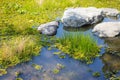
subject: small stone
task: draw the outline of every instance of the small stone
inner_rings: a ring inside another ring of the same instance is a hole
[[[50,36],[52,36],[56,34],[57,33],[58,23],[57,21],[53,21],[51,22],[47,22],[49,23],[42,24],[38,27],[38,31],[43,34]]]

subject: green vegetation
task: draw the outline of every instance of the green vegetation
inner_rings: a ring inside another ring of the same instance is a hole
[[[0,76],[1,76],[8,73],[7,72],[5,69],[4,69],[0,69]]]
[[[19,63],[30,60],[33,55],[38,55],[40,50],[42,46],[39,44],[40,42],[39,43],[40,39],[36,36],[31,36],[33,35],[29,36],[31,35],[27,36],[24,36],[14,37],[9,40],[5,41],[2,42],[0,48],[0,67],[2,68],[6,68],[10,66],[13,66]]]
[[[19,72],[15,72],[15,76],[17,77],[21,75],[23,73],[21,72],[17,71]]]
[[[111,80],[120,80],[120,76],[114,76],[116,75],[112,76],[111,78],[108,79]]]
[[[35,64],[32,64],[33,67],[37,70],[41,70],[43,66]]]
[[[69,33],[64,33],[63,37],[59,38],[57,43],[55,44],[58,49],[64,52],[69,55],[75,59],[82,60],[82,61],[86,61],[87,63],[91,63],[92,59],[98,56],[99,48],[97,45],[96,41],[92,38],[91,37],[90,35],[86,35],[81,33],[77,33],[73,34],[71,33],[67,34]]]
[[[94,72],[92,75],[95,77],[100,77],[100,73],[98,72]]]
[[[21,78],[16,78],[16,80],[24,80]]]
[[[57,74],[61,71],[58,69],[53,69],[53,73],[56,74]]]
[[[34,29],[30,28],[33,26],[37,26],[42,23],[49,22],[47,21],[55,20],[57,16],[58,17],[61,17],[65,8],[70,7],[86,7],[90,6],[101,7],[111,7],[115,8],[120,9],[120,1],[118,0],[113,0],[115,1],[109,0],[105,0],[107,1],[101,0],[68,0],[70,1],[66,0],[1,0],[0,3],[0,34],[4,35],[5,34],[35,34],[35,33]],[[104,5],[103,3],[104,1]]]

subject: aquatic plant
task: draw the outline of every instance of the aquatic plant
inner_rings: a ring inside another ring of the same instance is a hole
[[[61,71],[58,69],[53,69],[53,73],[56,74],[57,74]]]
[[[0,67],[2,68],[6,68],[10,66],[13,66],[21,62],[27,61],[31,59],[33,57],[31,56],[39,55],[39,52],[42,47],[40,43],[38,42],[40,41],[39,37],[30,35],[28,36],[22,36],[16,37],[18,36],[11,38],[8,42],[8,40],[2,42],[0,48]]]
[[[22,73],[23,72],[16,71],[15,74],[16,77],[20,76]]]
[[[91,36],[86,34],[87,35],[77,32],[79,33],[72,34],[74,33],[64,33],[64,35],[60,38],[59,39],[57,43],[55,45],[58,49],[69,55],[75,59],[81,60],[82,61],[86,61],[87,63],[91,63],[92,59],[98,56],[99,55],[98,53],[100,49],[97,44],[97,43]]]
[[[36,64],[32,64],[33,67],[37,70],[41,70],[43,66]]]
[[[94,72],[92,75],[95,77],[100,77],[100,73],[98,72]]]
[[[16,80],[24,80],[21,78],[16,78]]]

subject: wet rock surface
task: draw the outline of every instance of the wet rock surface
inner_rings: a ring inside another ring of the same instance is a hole
[[[97,23],[103,20],[102,12],[103,11],[94,7],[89,7],[87,8],[81,7],[79,8],[68,8],[67,11],[66,9],[62,18],[63,25],[67,27],[80,27],[84,25],[93,24]]]
[[[52,36],[56,34],[58,26],[58,22],[54,21],[50,22],[47,23],[43,24],[42,24],[38,27],[38,31],[43,34],[50,36]]]
[[[91,31],[93,32],[100,37],[114,37],[120,34],[120,22],[105,22],[101,23],[95,26],[93,30]]]

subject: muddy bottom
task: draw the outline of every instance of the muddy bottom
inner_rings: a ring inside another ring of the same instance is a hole
[[[22,63],[14,67],[9,68],[7,69],[8,73],[5,75],[0,77],[0,80],[15,80],[20,77],[21,78],[24,80],[106,80],[105,75],[105,73],[109,72],[113,72],[115,70],[117,71],[116,75],[119,76],[120,76],[120,72],[119,74],[120,68],[120,57],[116,56],[112,55],[114,54],[109,54],[105,52],[105,47],[101,48],[101,52],[100,53],[101,57],[99,57],[95,58],[93,63],[88,65],[80,61],[76,60],[75,60],[71,58],[67,55],[66,56],[64,59],[60,58],[56,55],[54,55],[54,52],[58,52],[59,50],[56,49],[48,50],[48,47],[43,47],[41,52],[39,56],[33,57],[34,58],[30,61],[25,63]],[[108,46],[116,50],[120,50],[120,44],[117,42],[120,42],[120,38],[118,37],[114,38],[110,38],[104,39],[105,38],[100,38],[92,34],[92,32],[93,26],[88,27],[87,25],[87,27],[79,29],[79,32],[82,32],[86,34],[90,34],[93,38],[97,40],[98,44],[98,45],[107,46]],[[63,26],[64,25],[60,24],[58,31],[56,35],[56,37],[61,37],[63,32],[74,33],[76,32],[76,30],[68,29],[63,28]],[[61,69],[60,69],[58,73],[56,74],[55,75],[54,71],[56,68],[58,63],[63,65],[65,67]],[[105,18],[103,21],[105,22],[112,21],[120,21],[120,19]],[[42,69],[38,70],[36,70],[33,66],[33,64],[36,64],[42,66]],[[95,72],[99,72],[100,74],[99,78],[92,75]],[[18,73],[20,74],[16,76],[16,73]]]

